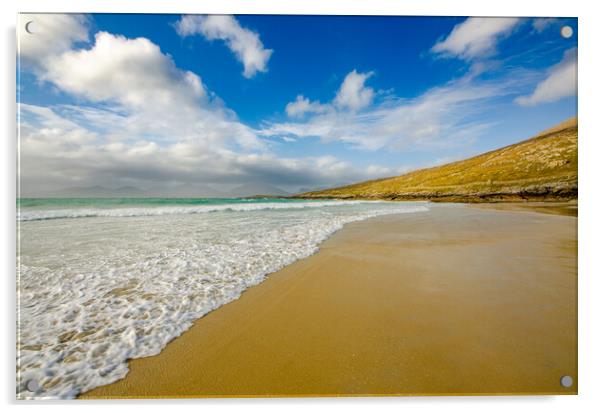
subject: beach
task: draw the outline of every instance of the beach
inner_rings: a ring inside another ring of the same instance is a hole
[[[239,298],[243,292],[264,281],[269,275],[317,252],[320,244],[347,224],[389,214],[420,214],[429,211],[428,203],[399,203],[379,201],[314,201],[267,198],[245,199],[185,198],[105,199],[21,199],[19,207],[19,246],[18,286],[20,304],[17,344],[17,391],[20,398],[73,398],[96,387],[112,383],[125,377],[128,372],[128,360],[154,356],[209,312]],[[26,385],[32,380],[40,384],[32,390]]]
[[[130,360],[126,378],[79,395],[83,398],[127,398],[311,396],[511,394],[577,394],[577,218],[534,212],[433,204],[426,213],[386,215],[349,223],[321,244],[318,252],[269,275],[265,281],[244,291],[241,296],[202,317],[155,356]],[[568,374],[575,380],[571,388],[561,387],[560,378]]]

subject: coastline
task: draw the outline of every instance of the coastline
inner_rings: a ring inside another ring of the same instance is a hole
[[[269,276],[266,281],[246,291],[240,298],[204,316],[156,356],[130,361],[127,378],[85,393],[80,398],[201,397],[482,394],[577,394],[576,306],[576,221],[573,217],[471,208],[461,205],[433,205],[428,213],[385,216],[349,224],[320,245],[320,251]],[[564,389],[559,385],[560,376],[569,374],[576,380],[572,388]]]
[[[567,216],[578,217],[578,202],[576,199],[566,202],[516,202],[500,203],[470,204],[471,207],[499,210],[510,211],[533,212]]]

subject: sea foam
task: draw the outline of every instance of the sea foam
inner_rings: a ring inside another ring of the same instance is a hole
[[[263,203],[241,204],[226,204],[191,206],[138,207],[130,208],[81,208],[46,210],[33,210],[19,211],[18,220],[23,221],[72,218],[109,217],[126,217],[172,215],[177,214],[196,214],[223,211],[234,211],[232,212],[263,210],[278,209],[293,209],[316,208],[336,206],[364,204],[370,202],[378,204],[380,201],[309,201],[305,202],[285,203]]]
[[[59,218],[59,213],[46,211],[22,212],[20,227],[17,387],[18,398],[72,398],[85,391],[123,378],[128,371],[127,360],[159,353],[169,341],[186,331],[193,322],[209,312],[239,297],[244,290],[263,281],[267,275],[316,252],[320,243],[348,223],[386,214],[423,212],[428,210],[427,205],[378,202],[346,202],[326,201],[289,204],[180,207],[139,208],[95,210],[92,218],[80,211],[77,219],[57,219],[27,222],[33,219]],[[32,379],[40,388],[31,392],[26,385]],[[64,218],[74,218],[72,211],[62,213]]]

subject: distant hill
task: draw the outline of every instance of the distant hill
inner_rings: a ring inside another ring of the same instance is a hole
[[[116,188],[108,188],[101,186],[90,186],[88,187],[74,187],[64,188],[59,190],[42,192],[36,194],[37,197],[47,197],[51,198],[58,197],[76,197],[87,198],[102,197],[106,198],[113,197],[142,197],[146,196],[145,192],[135,187],[127,186]]]
[[[471,202],[480,202],[526,200],[561,200],[576,199],[578,194],[577,155],[578,126],[576,118],[572,118],[527,140],[464,160],[426,169],[417,170],[400,176],[368,181],[336,188],[304,193],[294,196],[301,198],[317,198],[419,200]]]
[[[69,187],[50,191],[42,191],[34,193],[24,192],[21,197],[63,198],[139,198],[154,197],[177,198],[232,198],[233,196],[226,192],[216,189],[210,185],[198,184],[179,184],[181,185],[160,186],[144,190],[131,186],[125,186],[117,188],[108,188],[100,185],[92,186]]]
[[[162,185],[153,187],[147,190],[147,193],[157,197],[176,198],[229,198],[233,196],[208,184],[192,183],[185,183],[187,184],[167,185]]]
[[[62,198],[132,198],[155,197],[178,198],[230,198],[260,196],[264,197],[271,196],[287,196],[291,194],[278,187],[262,183],[254,183],[238,186],[229,190],[220,190],[211,185],[205,184],[192,184],[167,185],[159,186],[144,190],[130,186],[125,186],[117,188],[110,188],[98,185],[94,186],[85,186],[71,187],[54,190],[44,191],[40,191],[35,193],[23,192],[21,197]]]
[[[291,194],[282,189],[269,184],[259,183],[251,183],[249,184],[243,185],[236,187],[229,191],[230,196],[239,197],[248,197],[260,195],[265,196],[286,196]]]

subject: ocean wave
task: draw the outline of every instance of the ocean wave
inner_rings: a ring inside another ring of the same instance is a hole
[[[135,207],[129,208],[77,208],[67,209],[39,210],[20,210],[17,217],[18,221],[30,221],[60,219],[87,218],[100,217],[132,217],[153,216],[187,214],[198,214],[225,211],[239,212],[244,211],[253,211],[279,209],[293,209],[316,208],[362,204],[367,203],[375,204],[387,202],[385,201],[311,201],[307,202],[267,203],[260,203],[244,204],[246,203],[190,206]]]

